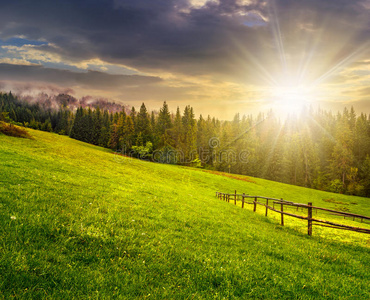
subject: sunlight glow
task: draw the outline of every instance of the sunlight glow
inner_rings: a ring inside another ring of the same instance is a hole
[[[271,91],[271,97],[274,102],[276,110],[281,114],[285,116],[299,115],[304,108],[308,106],[311,101],[312,94],[311,90],[307,87],[303,86],[280,86],[274,87]]]

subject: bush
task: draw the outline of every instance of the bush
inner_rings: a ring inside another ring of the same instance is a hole
[[[31,138],[31,137],[26,130],[17,126],[0,121],[0,133],[4,134],[8,136],[18,137],[25,138]]]
[[[151,153],[153,148],[153,144],[149,141],[147,141],[145,146],[133,146],[132,149],[136,157],[137,157],[144,160],[152,158],[150,153]]]
[[[344,191],[344,186],[341,180],[337,179],[331,181],[328,187],[328,189],[330,192],[339,193],[343,193]]]

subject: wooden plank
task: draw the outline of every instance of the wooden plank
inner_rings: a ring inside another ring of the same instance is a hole
[[[283,201],[283,202],[279,200],[280,201],[274,201],[275,204],[279,204],[284,203],[284,205],[293,206],[302,207],[307,208],[308,206],[309,205],[299,203],[287,202]]]
[[[294,214],[286,212],[282,212],[279,210],[272,208],[274,207],[268,206],[267,206],[269,210],[271,210],[278,213],[283,213],[285,215],[293,217],[304,220],[307,220],[307,217]],[[257,204],[259,204],[263,206],[266,206],[266,204],[261,203],[257,202]]]
[[[361,228],[346,228],[339,226],[334,226],[322,224],[313,224],[316,226],[326,227],[328,228],[339,229],[353,231],[362,233],[366,233],[370,234],[370,230]]]
[[[363,232],[370,233],[370,229],[355,227],[347,225],[340,224],[328,221],[315,219],[313,217],[312,221],[315,222],[322,223],[339,227],[341,227],[353,230],[361,230]],[[317,225],[319,224],[315,224],[313,225]]]
[[[315,206],[311,207],[319,210],[320,210],[332,212],[337,213],[341,214],[339,215],[350,216],[370,220],[370,217],[365,216],[351,213],[344,212],[328,209],[317,207],[313,207]]]
[[[313,209],[326,211],[330,212],[337,213],[340,215],[349,216],[366,219],[370,220],[370,217],[365,216],[351,213],[344,212],[328,209],[320,207],[312,206]],[[308,205],[299,203],[286,203],[284,202],[285,205],[295,206],[308,208]],[[279,202],[275,202],[273,203],[279,204],[282,202],[280,201]]]

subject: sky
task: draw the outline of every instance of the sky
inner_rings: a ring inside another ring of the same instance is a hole
[[[181,109],[190,104],[197,114],[216,116],[221,119],[230,119],[237,113],[248,115],[273,108],[281,113],[310,105],[336,111],[353,105],[357,112],[370,113],[370,0],[146,0],[18,0],[2,0],[0,12],[0,90],[9,91],[24,95],[68,93],[76,97],[91,96],[137,107],[143,102],[149,110],[158,110],[165,100],[174,112],[178,105]]]

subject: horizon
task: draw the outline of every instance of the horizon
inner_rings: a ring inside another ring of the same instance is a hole
[[[129,114],[133,107],[137,113],[143,103],[150,114],[152,111],[157,116],[163,106],[154,109],[148,108],[144,102],[138,103],[137,105],[131,106],[122,103],[110,102],[110,99],[96,98],[89,96],[85,96],[80,98],[76,98],[69,94],[62,94],[54,95],[40,94],[35,96],[14,94],[12,91],[0,91],[0,94],[13,94],[16,98],[31,104],[35,103],[44,104],[50,101],[47,105],[50,108],[55,111],[59,111],[64,105],[57,99],[61,96],[67,96],[73,98],[78,102],[66,106],[67,109],[74,113],[79,107],[86,108],[90,108],[94,111],[98,107],[103,111],[107,111],[110,113],[118,113],[124,110],[126,114]],[[206,119],[209,117],[224,122],[231,122],[238,116],[240,120],[243,118],[251,118],[257,121],[260,116],[265,118],[270,117],[272,113],[279,122],[284,122],[301,117],[309,112],[316,114],[319,113],[342,114],[345,110],[350,111],[353,107],[354,113],[358,116],[364,114],[365,116],[370,118],[370,113],[356,110],[353,105],[349,106],[345,106],[341,109],[336,109],[326,108],[308,103],[308,104],[299,107],[295,106],[285,112],[275,107],[271,107],[267,110],[263,111],[258,111],[254,113],[245,113],[235,112],[235,114],[229,118],[225,119],[209,114],[202,114],[194,110],[195,119],[199,120],[201,118]],[[184,106],[171,107],[166,101],[162,103],[167,103],[169,112],[173,118],[175,117],[177,108],[179,108],[182,114],[188,104],[183,104]]]

